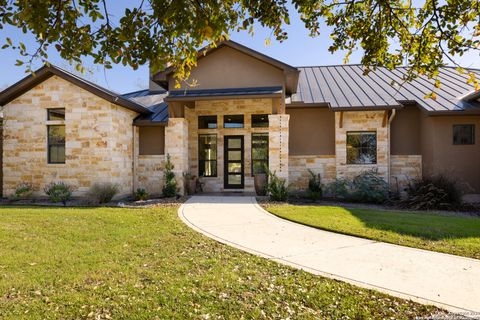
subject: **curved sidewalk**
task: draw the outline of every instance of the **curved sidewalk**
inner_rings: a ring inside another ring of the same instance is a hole
[[[317,274],[345,281],[364,287],[378,290],[396,296],[439,306],[454,312],[480,312],[480,260],[473,259],[394,245],[320,230],[284,220],[268,213],[257,204],[254,197],[214,196],[194,196],[179,208],[179,216],[187,225],[211,238],[242,250]]]

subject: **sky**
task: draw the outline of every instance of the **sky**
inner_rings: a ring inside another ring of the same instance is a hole
[[[254,36],[244,32],[231,34],[231,39],[255,50],[291,65],[298,66],[343,64],[344,52],[337,52],[332,54],[327,50],[331,43],[328,34],[328,30],[324,25],[322,34],[318,37],[313,38],[309,36],[307,31],[295,10],[291,9],[290,14],[291,24],[285,27],[289,38],[281,43],[273,39],[269,45],[265,46],[265,40],[271,35],[271,31],[256,25]],[[113,69],[107,70],[100,65],[94,65],[88,57],[83,63],[93,73],[87,73],[84,77],[110,90],[121,93],[125,93],[143,89],[148,87],[148,66],[146,65],[134,70],[127,66],[119,65],[114,66]],[[14,66],[18,53],[9,49],[0,49],[0,90],[8,87],[26,76],[24,67]],[[29,47],[35,48],[35,43],[33,38],[14,28],[8,27],[0,31],[0,43],[3,43],[6,37],[23,42]],[[478,52],[470,52],[461,57],[456,57],[456,61],[465,67],[480,68],[480,57]],[[116,0],[109,3],[109,11],[117,17],[122,13],[129,0]],[[67,62],[59,57],[53,50],[48,60],[52,63],[67,70],[73,69]],[[349,63],[359,63],[361,58],[361,51],[352,53]],[[37,63],[35,67],[40,67],[42,63]]]

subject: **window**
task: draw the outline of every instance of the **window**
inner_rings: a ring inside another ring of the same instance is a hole
[[[252,175],[259,173],[265,173],[268,168],[268,161],[269,149],[268,145],[269,145],[268,133],[253,133],[251,142],[252,144],[251,148],[252,164]]]
[[[467,125],[454,125],[453,128],[453,144],[456,145],[470,145],[475,144],[475,127],[472,123]]]
[[[63,109],[47,109],[48,113],[47,114],[47,119],[48,121],[65,120],[65,109],[61,108]]]
[[[47,125],[48,135],[48,163],[54,164],[61,163],[65,163],[65,125]]]
[[[244,116],[242,115],[225,115],[224,118],[224,128],[244,128]]]
[[[266,114],[255,114],[251,116],[251,119],[252,127],[268,127],[269,125],[268,115]]]
[[[199,116],[198,119],[198,128],[201,129],[216,129],[217,127],[217,116],[213,115],[215,116]]]
[[[198,151],[199,165],[199,177],[217,177],[217,135],[199,135]]]
[[[376,164],[377,160],[377,143],[376,132],[347,132],[347,164]]]

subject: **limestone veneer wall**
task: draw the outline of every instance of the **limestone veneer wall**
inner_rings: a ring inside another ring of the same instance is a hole
[[[146,190],[151,196],[161,195],[164,182],[164,177],[165,155],[139,155],[137,160],[136,169],[136,188],[142,188]]]
[[[384,111],[363,111],[359,112],[351,111],[349,112],[343,112],[343,124],[340,128],[340,112],[336,112],[335,116],[336,148],[336,162],[337,178],[351,178],[364,171],[373,169],[378,171],[379,175],[387,182],[389,179],[389,155],[390,151],[389,136],[389,125],[382,127]],[[365,164],[347,164],[347,154],[346,137],[348,131],[369,131],[376,132],[377,136],[377,163],[369,165]]]
[[[3,195],[7,196],[11,195],[19,183],[25,182],[33,184],[36,196],[44,196],[43,189],[45,185],[53,181],[63,181],[75,187],[74,196],[82,196],[93,183],[117,183],[120,187],[120,195],[130,194],[132,190],[133,178],[132,174],[133,152],[132,136],[133,132],[131,124],[137,113],[113,104],[57,76],[53,76],[14,100],[4,107],[4,147],[3,154],[4,166]],[[65,108],[66,152],[66,164],[47,164],[47,108]]]
[[[422,155],[391,155],[390,158],[391,165],[390,170],[390,187],[393,192],[398,192],[402,195],[406,194],[405,193],[405,189],[408,185],[409,181],[413,179],[417,179],[422,177]]]
[[[204,185],[204,191],[209,192],[215,192],[224,191],[224,136],[229,135],[240,135],[244,136],[244,162],[245,186],[244,191],[249,192],[254,191],[254,185],[253,178],[251,174],[251,133],[268,133],[270,128],[251,128],[251,114],[270,114],[272,111],[272,106],[274,102],[272,99],[226,99],[222,100],[196,101],[195,108],[185,108],[185,117],[188,122],[188,138],[189,170],[191,174],[198,176],[198,134],[217,134],[217,177],[205,177],[200,179]],[[223,115],[233,115],[244,114],[244,128],[239,129],[227,128],[223,128]],[[217,115],[217,129],[198,129],[198,115]]]
[[[316,174],[320,174],[322,184],[327,184],[335,180],[336,176],[336,160],[334,155],[307,155],[303,156],[289,156],[289,183],[290,181],[289,189],[295,191],[303,191],[307,189],[310,176],[308,171],[309,169]]]

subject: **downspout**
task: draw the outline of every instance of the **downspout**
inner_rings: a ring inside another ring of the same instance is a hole
[[[391,141],[390,126],[392,122],[396,115],[396,109],[392,109],[392,113],[390,115],[388,119],[388,126],[387,131],[388,129],[388,140],[389,144],[388,155],[388,181],[389,187],[391,184]]]

